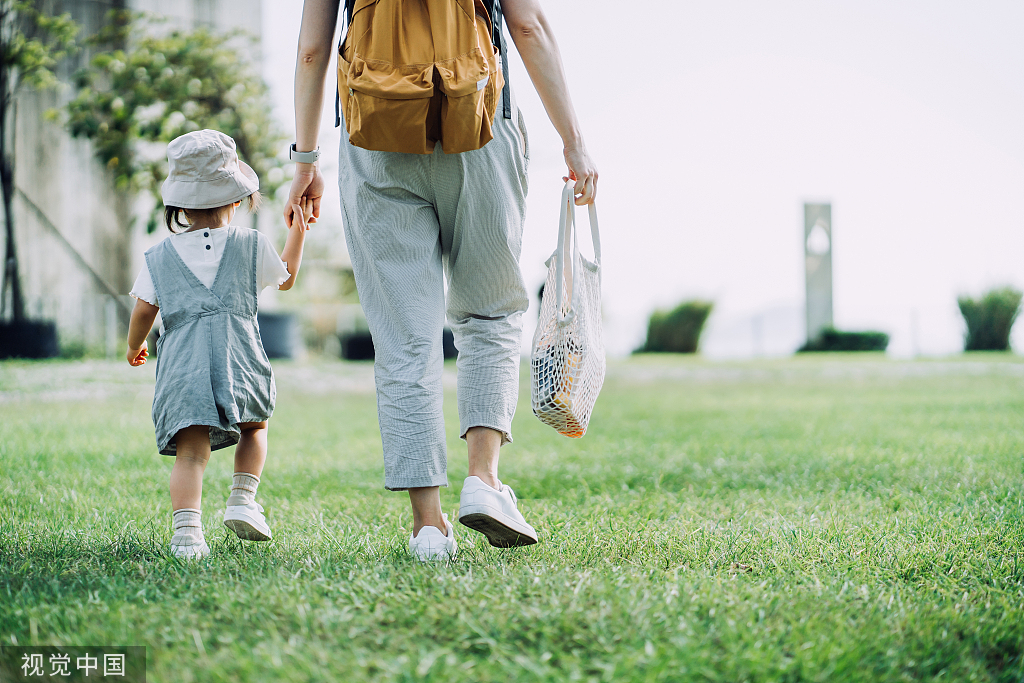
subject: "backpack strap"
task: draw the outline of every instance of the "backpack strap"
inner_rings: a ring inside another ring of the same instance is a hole
[[[504,84],[502,95],[503,117],[507,119],[512,119],[507,49],[502,26],[502,17],[501,0],[493,0],[492,7],[492,44],[499,48],[504,79]]]
[[[354,4],[354,0],[345,0],[344,7],[344,17],[345,23],[342,28],[340,42],[338,47],[339,53],[344,43],[346,36],[347,28],[351,26]],[[341,120],[340,117],[340,86],[336,85],[336,89],[335,112],[336,116],[335,123],[335,128],[340,127]]]

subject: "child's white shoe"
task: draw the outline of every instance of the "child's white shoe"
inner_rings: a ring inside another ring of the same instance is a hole
[[[252,502],[245,505],[230,505],[225,508],[224,525],[235,533],[241,540],[262,541],[269,541],[273,537],[264,515],[264,508],[258,503]]]
[[[447,515],[442,515],[446,528],[446,533],[442,534],[435,526],[423,526],[417,536],[410,536],[409,547],[410,552],[414,557],[422,562],[454,560],[457,550],[457,546],[452,525],[449,521]]]
[[[180,558],[188,560],[205,558],[210,555],[210,550],[205,540],[204,536],[178,532],[172,537],[170,546],[172,554]]]
[[[172,554],[183,559],[198,559],[206,557],[210,554],[210,550],[205,540],[201,519],[201,511],[197,509],[186,508],[173,511],[174,533],[171,540],[170,547]]]

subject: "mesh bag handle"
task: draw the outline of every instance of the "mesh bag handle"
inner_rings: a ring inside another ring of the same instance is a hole
[[[556,268],[556,300],[559,304],[556,313],[560,325],[566,325],[572,320],[578,307],[578,290],[575,277],[579,259],[578,230],[575,221],[574,181],[568,180],[563,187],[561,200],[557,247],[555,252]],[[594,264],[599,267],[601,263],[601,250],[596,205],[592,202],[589,206],[589,220],[594,251]],[[571,300],[569,310],[563,316],[561,303],[564,299],[563,283],[568,279],[571,286]],[[572,257],[569,263],[569,275],[566,279],[565,271],[570,235],[572,239]]]

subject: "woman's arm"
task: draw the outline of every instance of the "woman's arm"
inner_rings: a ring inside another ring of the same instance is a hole
[[[512,38],[552,123],[563,140],[563,150],[570,176],[575,182],[576,205],[591,204],[596,197],[598,172],[586,149],[577,118],[570,97],[558,46],[539,4],[539,0],[502,0],[502,10]]]
[[[159,308],[141,299],[137,299],[131,315],[129,329],[127,359],[130,365],[137,366],[145,364],[148,355],[146,338],[152,329]]]
[[[317,148],[325,91],[325,81],[333,53],[333,38],[337,20],[340,0],[305,0],[303,9],[297,53],[294,94],[296,126],[296,150],[302,152],[308,152]],[[324,183],[317,164],[296,163],[296,168],[284,211],[285,221],[290,229],[294,219],[301,221],[304,229],[307,224],[302,215],[303,200],[312,201],[312,223],[319,215]]]

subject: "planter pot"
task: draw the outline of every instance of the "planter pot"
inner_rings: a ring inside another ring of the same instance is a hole
[[[341,357],[346,360],[373,360],[375,356],[372,338],[369,332],[358,330],[338,335],[341,346]],[[453,332],[445,326],[442,335],[442,341],[443,357],[447,360],[457,358],[458,352],[454,344]]]
[[[357,331],[339,335],[339,339],[341,347],[341,357],[346,360],[352,360],[357,361],[374,359],[375,353],[372,338],[369,332],[363,331]]]
[[[454,343],[454,336],[452,330],[444,326],[442,334],[442,340],[443,356],[445,360],[454,359],[458,357],[458,351]]]
[[[268,357],[272,359],[289,359],[294,358],[300,346],[298,325],[294,314],[288,313],[279,313],[259,312],[257,318],[260,334],[264,349]]]
[[[52,321],[32,321],[24,320],[19,322],[12,321],[0,322],[0,359],[11,358],[24,358],[37,359],[57,357],[59,353],[59,349],[56,323]]]

